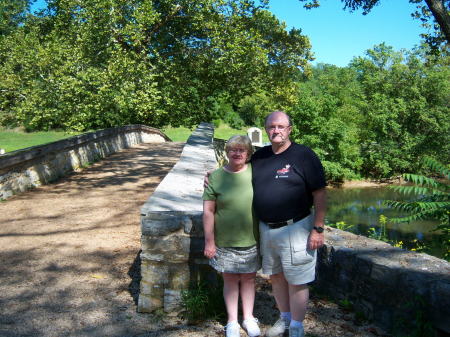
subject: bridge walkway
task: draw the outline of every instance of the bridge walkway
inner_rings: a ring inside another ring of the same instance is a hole
[[[140,275],[140,216],[139,209],[180,157],[184,143],[162,143],[158,144],[142,144],[115,154],[55,183],[37,188],[0,203],[0,337],[34,336],[55,337],[65,336],[112,337],[136,336],[145,337],[190,337],[223,336],[222,321],[209,321],[197,326],[187,325],[177,317],[142,314],[136,312]],[[331,302],[313,298],[306,319],[308,337],[337,336],[371,337],[378,331],[374,327],[354,324],[352,314],[344,312]],[[276,319],[277,313],[267,280],[258,277],[258,290],[255,307],[255,315],[261,320],[263,329]]]

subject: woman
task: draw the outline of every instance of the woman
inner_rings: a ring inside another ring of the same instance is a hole
[[[260,260],[257,247],[257,241],[258,235],[256,223],[253,218],[252,209],[253,192],[251,178],[252,178],[251,167],[248,162],[252,153],[252,147],[250,139],[246,136],[233,136],[227,142],[225,148],[228,164],[214,171],[209,178],[209,184],[203,193],[204,207],[203,219],[205,239],[204,255],[210,259],[210,265],[223,275],[224,283],[223,291],[228,317],[226,332],[226,337],[240,337],[240,326],[238,322],[238,299],[240,294],[241,298],[243,315],[243,327],[251,337],[260,336],[260,331],[257,319],[253,317],[253,310],[255,295],[255,280],[256,272],[260,267]]]

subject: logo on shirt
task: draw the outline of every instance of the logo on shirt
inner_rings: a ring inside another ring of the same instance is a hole
[[[288,173],[290,172],[291,168],[291,167],[288,163],[285,167],[276,171],[277,173],[278,174],[274,177],[277,178],[288,178]]]

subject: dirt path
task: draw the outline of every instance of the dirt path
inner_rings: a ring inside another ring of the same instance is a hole
[[[0,204],[0,336],[43,336],[47,337],[66,336],[166,336],[171,337],[222,336],[222,322],[210,321],[198,326],[187,326],[181,319],[136,313],[136,306],[140,276],[139,261],[140,239],[139,209],[178,159],[184,144],[178,143],[143,144],[116,154],[82,171],[54,183],[14,197]],[[306,321],[308,336],[377,336],[380,332],[370,326],[355,325],[351,314],[339,310],[337,306],[329,302],[313,299]],[[260,288],[257,297],[256,312],[261,318],[264,327],[275,319],[274,301],[268,294],[270,288],[266,280],[260,279]]]

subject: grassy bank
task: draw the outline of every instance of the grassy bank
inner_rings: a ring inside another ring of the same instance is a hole
[[[52,142],[73,136],[80,133],[72,133],[61,131],[44,131],[27,133],[23,131],[17,130],[0,129],[0,148],[8,152],[14,151],[20,149]],[[167,127],[161,129],[165,134],[175,142],[186,142],[189,137],[196,128],[177,127],[179,128]],[[214,130],[214,137],[227,140],[233,135],[240,134],[242,135],[247,133],[247,128],[237,129],[232,128],[226,124],[223,124]],[[263,141],[266,142],[268,141],[266,134],[263,131]]]
[[[167,127],[162,129],[165,134],[175,142],[185,142],[191,134],[195,129],[195,127],[191,129],[184,127],[173,128],[171,127]],[[217,138],[227,140],[234,135],[243,135],[247,134],[247,127],[240,129],[234,129],[226,124],[222,124],[218,127],[214,129],[214,137]],[[263,129],[263,142],[268,142],[267,136]]]
[[[14,130],[0,129],[0,148],[5,149],[6,152],[9,152],[33,146],[39,145],[56,141],[62,139],[71,137],[75,135],[75,133],[70,133],[62,131],[45,131],[28,133],[26,132]]]

